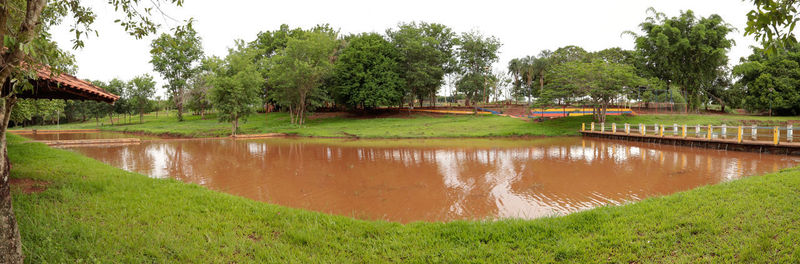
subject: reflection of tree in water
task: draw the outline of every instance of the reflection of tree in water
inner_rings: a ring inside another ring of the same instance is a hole
[[[733,152],[723,152],[658,145],[572,138],[557,141],[545,141],[514,147],[481,148],[461,147],[373,147],[323,144],[294,139],[248,140],[186,140],[145,142],[141,145],[100,148],[78,148],[81,152],[116,166],[157,176],[168,176],[257,200],[362,218],[402,221],[502,217],[536,217],[555,213],[562,214],[610,203],[614,204],[677,191],[788,166],[798,162],[796,158]],[[468,145],[468,140],[459,142]]]

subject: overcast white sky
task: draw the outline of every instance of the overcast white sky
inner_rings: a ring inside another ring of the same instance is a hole
[[[374,32],[382,33],[399,22],[418,21],[442,23],[459,32],[475,29],[498,38],[503,44],[497,68],[504,68],[510,59],[527,55],[534,55],[545,49],[553,50],[564,45],[578,45],[592,52],[611,47],[634,48],[631,36],[621,36],[622,32],[628,30],[638,31],[638,25],[647,17],[646,8],[652,7],[671,16],[677,16],[680,10],[692,9],[698,16],[707,16],[715,13],[739,30],[728,35],[736,41],[736,46],[729,52],[730,64],[738,63],[740,57],[749,55],[751,45],[757,44],[752,37],[743,37],[743,29],[746,24],[746,13],[753,8],[750,1],[734,0],[673,0],[651,1],[636,0],[536,1],[434,1],[430,0],[382,1],[307,1],[301,0],[279,1],[230,1],[187,0],[183,8],[166,8],[166,13],[177,21],[158,16],[155,20],[163,24],[162,31],[181,24],[182,20],[194,18],[196,29],[201,37],[206,54],[224,56],[236,39],[253,40],[259,31],[274,30],[284,23],[294,27],[306,28],[325,22],[345,33]],[[164,83],[149,63],[149,45],[154,36],[139,40],[130,37],[113,21],[117,16],[105,1],[91,1],[98,16],[94,27],[100,31],[100,37],[93,36],[87,40],[85,48],[73,51],[77,60],[79,78],[106,81],[116,77],[127,80],[137,75],[149,73],[157,78],[160,86]],[[53,33],[54,38],[62,48],[70,48],[72,36],[66,27],[56,27]],[[163,94],[162,88],[157,94]]]

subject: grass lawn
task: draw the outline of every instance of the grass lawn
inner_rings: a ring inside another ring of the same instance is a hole
[[[506,136],[554,136],[577,135],[582,123],[588,123],[592,121],[590,116],[562,118],[541,122],[531,122],[513,118],[489,115],[472,116],[468,115],[444,115],[440,116],[414,115],[407,117],[379,118],[354,118],[336,117],[311,119],[302,127],[290,124],[288,113],[271,113],[266,122],[264,114],[251,115],[246,122],[241,125],[241,133],[249,134],[279,132],[305,136],[330,137],[343,137],[356,136],[364,138],[417,138],[440,137],[483,137]],[[206,120],[202,120],[200,116],[186,115],[185,122],[177,122],[174,116],[162,114],[157,117],[151,114],[146,115],[143,123],[138,123],[138,116],[133,118],[131,123],[124,122],[113,126],[108,124],[98,125],[94,120],[83,123],[74,123],[57,126],[41,126],[22,128],[23,129],[62,129],[99,128],[104,130],[138,132],[153,134],[168,134],[185,137],[205,137],[226,136],[230,134],[230,124],[218,122],[215,115],[208,115]],[[773,117],[734,115],[678,115],[667,115],[609,116],[608,122],[625,123],[666,124],[670,125],[674,123],[691,125],[700,124],[721,124],[738,125],[743,120],[756,120],[768,124],[783,121],[800,119],[796,117]]]
[[[745,262],[800,263],[800,169],[790,169],[768,175],[756,176],[621,206],[604,207],[560,217],[531,220],[473,221],[401,224],[377,221],[366,221],[283,207],[238,197],[173,180],[152,179],[143,175],[124,171],[69,151],[50,148],[38,143],[23,143],[23,138],[9,134],[9,156],[13,165],[11,177],[45,181],[50,183],[43,192],[27,194],[13,186],[14,207],[20,226],[24,252],[29,263],[72,263],[76,262],[127,263],[173,262],[206,263],[226,262],[331,263],[354,262],[535,263],[558,261],[572,263],[650,263]],[[335,119],[307,125],[313,133],[334,133],[340,125]],[[509,129],[520,129],[535,126],[573,127],[577,119],[538,124],[522,123],[509,125]],[[371,136],[368,124],[397,125],[405,121],[356,120],[355,130]],[[495,122],[495,117],[445,117],[467,123]],[[212,121],[189,121],[181,124],[198,124],[195,128],[210,129]],[[411,122],[431,122],[440,127],[434,120],[420,119]],[[152,130],[158,122],[145,124]],[[193,131],[188,125],[182,131]]]

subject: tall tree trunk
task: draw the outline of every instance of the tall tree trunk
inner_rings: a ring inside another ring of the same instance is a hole
[[[143,123],[143,118],[144,112],[143,114],[143,109],[140,109],[139,114],[140,120],[140,124]]]
[[[20,235],[12,204],[12,199],[10,191],[10,180],[9,176],[11,167],[7,153],[6,138],[6,134],[11,110],[17,98],[9,97],[1,100],[0,105],[0,114],[2,114],[0,126],[0,155],[3,159],[0,163],[0,263],[22,263],[23,259]]]
[[[112,126],[114,125],[113,114],[113,113],[112,111],[109,115],[110,122]]]
[[[176,102],[177,110],[178,110],[177,117],[178,121],[180,122],[184,120],[183,117],[182,112],[183,114],[183,88],[179,88],[177,94],[177,98],[175,98]]]
[[[543,92],[543,73],[539,75],[540,91],[540,97]]]
[[[235,136],[238,129],[238,115],[237,115],[232,123],[232,136]]]

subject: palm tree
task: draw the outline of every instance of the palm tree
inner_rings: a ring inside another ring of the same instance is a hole
[[[523,65],[521,60],[517,58],[513,58],[515,59],[510,60],[508,64],[508,71],[512,76],[514,89],[520,90],[521,88],[521,84],[522,84],[521,80]]]

